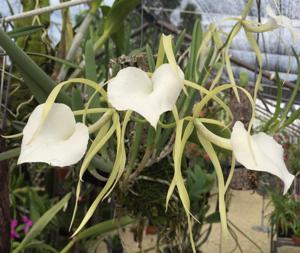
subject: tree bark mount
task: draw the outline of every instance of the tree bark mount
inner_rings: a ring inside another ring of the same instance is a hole
[[[4,161],[0,161],[0,253],[9,253],[11,250],[10,227],[10,214],[9,191],[9,166],[7,161],[6,160]],[[0,135],[0,153],[4,151],[5,151],[5,141]],[[0,128],[0,133],[2,132]]]

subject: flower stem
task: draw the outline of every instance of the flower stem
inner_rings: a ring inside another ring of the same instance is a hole
[[[196,130],[204,136],[211,142],[216,145],[220,147],[228,150],[232,150],[232,145],[231,147],[230,139],[224,138],[219,136],[215,134],[209,130],[202,124],[200,120],[196,119],[194,120],[194,124],[196,128]]]
[[[89,132],[90,134],[93,133],[102,127],[111,117],[113,113],[113,110],[108,110],[110,111],[107,111],[103,114],[99,120],[98,120],[93,124],[88,127]]]
[[[241,21],[242,24],[245,30],[249,32],[257,33],[261,33],[274,30],[274,29],[278,28],[278,26],[274,21],[270,20],[265,23],[258,26],[259,25],[251,25],[246,21]]]

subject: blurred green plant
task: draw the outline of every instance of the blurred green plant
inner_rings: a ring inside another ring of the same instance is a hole
[[[24,250],[24,249],[32,247],[35,247],[35,244],[31,244],[35,239],[44,229],[57,213],[59,211],[67,204],[71,196],[71,194],[70,193],[65,196],[65,197],[52,207],[46,212],[36,221],[23,240],[19,243],[15,243],[15,247],[16,247],[13,251],[13,253],[17,253]],[[39,242],[38,246],[40,247],[44,247],[47,245]]]
[[[300,206],[300,202],[294,199],[292,195],[288,194],[284,195],[284,196],[274,189],[273,191],[269,191],[269,195],[271,196],[271,202],[274,207],[274,209],[269,217],[270,224],[281,237],[287,237],[289,232],[290,229],[296,234],[294,235],[299,235],[299,222]]]
[[[277,72],[276,74],[277,86],[277,95],[275,111],[273,115],[266,123],[263,127],[264,130],[273,134],[282,130],[286,127],[293,123],[295,120],[299,118],[300,114],[300,109],[299,109],[295,111],[294,112],[292,107],[297,98],[298,92],[300,85],[300,78],[298,74],[297,81],[290,97],[284,108],[280,108],[283,101],[282,93],[283,83],[279,76]],[[295,58],[297,62],[298,69],[298,73],[300,70],[300,63],[299,58],[294,48],[292,46],[292,51]]]
[[[299,160],[300,145],[298,144],[289,144],[286,153],[287,157],[286,162],[289,169],[293,174],[298,175],[299,175],[300,167],[300,158]]]

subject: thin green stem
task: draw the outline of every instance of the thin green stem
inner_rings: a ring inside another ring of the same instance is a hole
[[[86,114],[93,114],[101,112],[106,112],[112,109],[110,108],[91,108],[89,109],[85,109],[73,111],[74,116]]]
[[[84,230],[74,237],[72,239],[60,252],[61,253],[68,253],[74,245],[76,243],[81,240],[86,238],[98,236],[105,233],[114,231],[134,222],[135,220],[129,217],[129,216],[125,216],[117,220],[113,219],[102,222]]]
[[[253,0],[249,0],[242,14],[242,19],[245,19],[249,12],[252,6],[253,2]]]
[[[197,130],[201,135],[201,136],[205,136],[209,141],[216,145],[220,147],[228,150],[232,150],[232,145],[231,147],[230,139],[224,138],[214,134],[214,133],[209,130],[202,124],[200,120],[196,119],[194,120],[194,124]]]
[[[106,111],[101,117],[101,118],[97,120],[94,124],[90,125],[88,128],[90,134],[95,132],[99,129],[109,120],[110,120],[114,111],[114,110],[111,109],[111,110]]]
[[[246,31],[254,33],[261,33],[271,31],[279,27],[278,26],[273,20],[269,20],[265,23],[260,25],[250,25],[249,22],[245,21],[241,21],[241,23]]]

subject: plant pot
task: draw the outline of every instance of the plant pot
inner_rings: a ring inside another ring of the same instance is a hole
[[[119,246],[114,247],[112,251],[112,253],[123,253],[124,251],[123,252],[123,247],[121,245],[117,245]]]
[[[300,246],[300,236],[293,235],[292,238],[292,239],[295,244]]]
[[[293,234],[293,230],[290,228],[288,228],[286,232],[279,226],[278,226],[277,230],[278,228],[277,235],[278,237],[282,237],[291,238]]]
[[[61,181],[65,180],[66,177],[69,171],[70,171],[70,167],[68,166],[64,166],[66,167],[56,167],[55,170],[55,175],[56,179],[60,180]]]
[[[157,234],[158,230],[156,227],[152,225],[148,225],[146,228],[146,235],[153,235]]]

